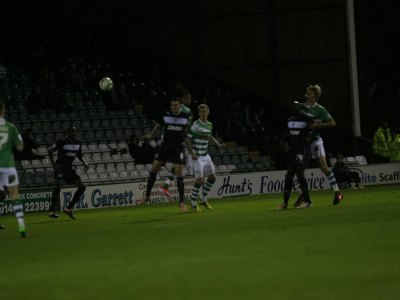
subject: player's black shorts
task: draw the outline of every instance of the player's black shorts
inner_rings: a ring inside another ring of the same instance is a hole
[[[54,174],[56,180],[62,180],[69,184],[73,183],[76,181],[81,179],[74,169],[64,169],[66,170],[62,170]]]
[[[170,161],[174,164],[180,164],[184,165],[186,164],[185,151],[185,147],[182,145],[174,145],[162,144],[157,152],[154,157],[154,160],[158,160],[164,162]]]
[[[302,153],[302,154],[294,152],[289,151],[287,156],[287,160],[288,166],[297,167],[302,167],[306,168],[308,166],[310,158],[310,156],[308,152]]]

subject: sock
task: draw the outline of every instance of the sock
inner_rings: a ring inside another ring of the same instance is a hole
[[[309,191],[308,190],[307,181],[305,177],[300,177],[298,179],[302,193],[302,195],[304,198],[305,202],[310,203]]]
[[[149,197],[150,197],[151,191],[153,187],[155,182],[156,182],[156,175],[158,174],[151,172],[150,171],[147,183],[146,196]]]
[[[6,195],[4,191],[5,190],[0,190],[0,211],[1,211],[4,205],[5,201]]]
[[[285,176],[284,193],[284,204],[288,205],[289,200],[292,188],[293,188],[293,180],[294,176],[293,174],[288,172]]]
[[[23,203],[19,200],[14,200],[13,209],[15,213],[15,217],[16,216],[20,232],[21,231],[25,231],[24,212],[23,207]]]
[[[179,202],[184,202],[184,184],[183,177],[179,177],[178,179],[177,177],[177,186],[179,194]]]
[[[206,180],[208,181],[203,184],[202,193],[202,203],[207,202],[207,197],[208,193],[211,189],[214,183],[214,181],[212,181]]]
[[[51,212],[55,212],[60,205],[59,201],[60,193],[61,189],[59,188],[54,188],[53,191],[50,205],[49,210]]]
[[[168,176],[163,183],[163,188],[168,190],[172,184],[173,178],[173,176]]]
[[[74,194],[74,195],[70,203],[67,207],[67,209],[73,209],[75,205],[78,201],[82,195],[83,195],[86,188],[87,187],[79,187]]]
[[[196,207],[197,205],[197,199],[199,195],[199,189],[200,191],[201,184],[196,184],[196,182],[193,186],[192,191],[190,198],[191,203],[192,207]]]
[[[334,174],[330,169],[325,175],[327,176],[330,183],[332,189],[336,192],[340,191],[339,190],[339,188],[336,181]]]

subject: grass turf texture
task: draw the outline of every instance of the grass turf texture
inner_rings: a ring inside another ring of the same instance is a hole
[[[58,220],[49,219],[46,214],[28,214],[26,218],[29,238],[19,239],[14,216],[7,216],[0,219],[7,229],[0,231],[0,299],[235,299],[400,299],[400,190],[399,186],[383,186],[354,191],[346,191],[343,203],[332,207],[333,192],[327,191],[310,193],[315,205],[310,209],[290,209],[283,211],[275,210],[282,198],[282,194],[243,197],[213,200],[214,210],[195,213],[179,213],[177,204],[83,211],[76,212],[76,222],[61,214]]]

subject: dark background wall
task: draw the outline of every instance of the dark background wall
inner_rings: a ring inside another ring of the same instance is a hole
[[[85,45],[87,52],[97,52],[127,64],[141,63],[143,50],[148,56],[167,61],[170,68],[185,68],[193,73],[197,72],[236,86],[255,96],[248,101],[261,101],[267,109],[271,103],[289,104],[294,100],[301,100],[307,85],[317,83],[323,87],[321,102],[334,116],[340,129],[351,133],[350,93],[348,69],[348,53],[345,0],[218,0],[197,1],[191,0],[147,1],[133,0],[129,1],[116,1],[103,5],[97,1],[37,1],[23,4],[16,2],[8,3],[8,7],[0,10],[2,43],[0,52],[9,60],[26,55],[27,50],[43,42],[54,55]],[[397,105],[398,77],[393,76],[398,71],[398,59],[387,58],[398,55],[398,41],[395,34],[399,30],[390,6],[380,5],[378,10],[380,15],[389,14],[390,18],[383,18],[384,22],[376,20],[376,2],[356,0],[356,15],[361,88],[361,102],[363,130],[369,138],[375,126],[386,115],[391,121],[395,116],[386,114],[375,98],[382,96],[393,105]],[[373,82],[390,82],[392,94],[386,96],[387,89],[381,83],[372,98],[368,95]],[[380,43],[370,43],[371,37]],[[386,47],[387,42],[395,46]],[[375,116],[370,108],[374,106]]]

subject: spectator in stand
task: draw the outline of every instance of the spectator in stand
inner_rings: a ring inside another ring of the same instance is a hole
[[[64,111],[65,105],[65,100],[63,95],[59,89],[57,89],[56,85],[53,81],[52,83],[50,83],[48,88],[45,92],[46,98],[45,96],[46,107],[58,113]]]
[[[389,148],[388,144],[389,144],[391,140],[391,136],[389,127],[387,122],[383,121],[380,126],[375,132],[373,138],[373,144],[374,162],[377,163],[384,163],[389,162]]]
[[[399,130],[400,132],[400,127],[396,127],[392,132],[391,140],[388,146],[389,146],[389,158],[391,162],[399,162],[400,160],[400,137]]]
[[[355,189],[360,188],[364,188],[364,187],[360,185],[360,178],[359,174],[355,171],[350,169],[345,163],[344,160],[344,156],[338,153],[337,157],[337,161],[335,165],[332,170],[339,185],[343,188],[351,188]]]
[[[133,134],[134,135],[131,135],[127,142],[128,147],[128,151],[131,156],[134,160],[135,164],[139,163],[137,161],[138,157],[140,161],[139,155],[140,157],[140,149],[139,142],[137,136]]]
[[[155,152],[155,148],[150,144],[148,139],[144,139],[143,143],[142,144],[139,149],[139,162],[135,162],[137,163],[146,164],[151,164],[153,161]]]
[[[124,82],[120,81],[116,83],[116,94],[118,102],[118,109],[122,110],[126,110],[129,108],[130,108],[129,98],[126,85]]]
[[[30,114],[40,114],[46,106],[46,103],[45,98],[43,94],[39,85],[37,85],[33,87],[31,92],[25,101],[25,104]]]
[[[24,147],[23,151],[19,152],[20,151],[14,151],[14,154],[15,160],[21,161],[22,160],[33,160],[46,158],[44,156],[36,154],[33,150],[37,150],[40,146],[36,143],[32,129],[26,129],[21,135],[22,138],[24,143]]]

